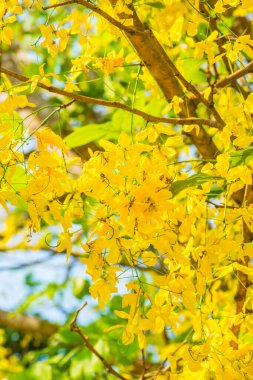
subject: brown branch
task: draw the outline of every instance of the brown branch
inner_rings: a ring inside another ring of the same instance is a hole
[[[49,92],[58,94],[72,99],[79,102],[93,104],[121,109],[134,114],[140,116],[145,120],[149,122],[159,122],[172,124],[177,125],[179,124],[184,125],[190,125],[195,124],[200,125],[206,125],[212,127],[217,127],[217,123],[213,120],[198,118],[191,117],[187,118],[172,118],[160,117],[152,115],[140,110],[119,102],[115,101],[110,101],[99,99],[93,98],[86,96],[66,91],[53,86],[48,86],[38,81],[37,86]],[[23,82],[28,82],[32,79],[21,74],[14,72],[2,67],[1,72],[7,75]]]
[[[211,16],[210,11],[210,6],[212,9],[212,4],[211,6],[210,1],[208,1],[204,3],[200,2],[200,7],[201,13],[205,16],[206,20],[209,20],[209,24],[211,31],[218,31],[217,19],[216,16],[214,17]],[[226,52],[223,46],[224,43],[223,38],[219,37],[216,40],[217,46],[218,44],[219,54],[225,53]],[[228,73],[232,71],[231,70],[228,59],[226,55],[225,54],[222,58],[223,61],[225,66]]]
[[[222,88],[228,85],[230,85],[238,79],[251,72],[253,72],[253,61],[251,62],[243,68],[238,70],[232,74],[221,80],[216,84],[216,88]]]
[[[152,31],[141,23],[135,11],[134,6],[130,7],[133,12],[134,28],[125,26],[110,16],[105,12],[96,6],[87,1],[81,0],[70,0],[70,1],[59,3],[58,4],[43,8],[44,9],[48,9],[57,6],[62,6],[75,3],[80,4],[102,16],[113,25],[125,32],[130,42],[132,43],[140,57],[162,90],[167,100],[170,101],[174,95],[181,97],[185,96],[177,80],[178,79],[188,91],[192,92],[200,102],[204,104],[215,118],[217,122],[215,127],[220,129],[225,126],[224,122],[212,103],[211,103],[189,82],[185,79],[165,52],[163,48],[155,37]],[[210,142],[208,135],[203,132],[201,137],[196,138],[196,133],[192,132],[190,135],[194,143],[196,143],[199,150],[203,155],[203,145],[202,138],[204,135],[206,139],[205,150],[217,151]],[[154,52],[156,56],[155,65],[149,64]],[[188,109],[186,106],[181,116],[188,116]],[[163,66],[163,62],[159,62],[161,58],[167,64]],[[191,109],[191,110],[190,114],[194,114],[195,110]],[[148,48],[147,44],[148,40],[150,43],[150,48]],[[114,7],[115,3],[111,1],[111,2]],[[160,54],[156,54],[158,50]],[[145,53],[142,56],[141,52]],[[155,68],[159,66],[158,70]],[[209,144],[209,150],[207,147]]]
[[[133,12],[133,16],[136,22],[135,24],[135,28],[127,27],[110,16],[102,10],[96,6],[91,4],[87,1],[81,0],[73,0],[74,3],[82,5],[87,8],[92,10],[106,19],[112,24],[127,33],[128,35],[143,34],[145,38],[149,38],[149,34],[154,34],[149,28],[143,26],[138,17],[135,11],[134,7],[130,7]],[[216,110],[212,104],[210,104],[208,100],[204,98],[204,97],[191,83],[187,81],[179,71],[174,64],[170,59],[166,53],[165,55],[168,63],[175,77],[177,77],[179,80],[187,90],[195,95],[198,100],[204,104],[210,111],[214,116],[220,125],[224,126],[225,124]],[[56,7],[54,5],[49,7]]]
[[[177,78],[174,71],[175,66],[155,36],[153,32],[141,23],[133,7],[132,6],[134,26],[142,33],[133,34],[126,32],[125,34],[129,41],[131,43],[139,57],[141,62],[145,65],[150,74],[156,82],[168,102],[170,102],[175,95],[184,99],[185,100],[182,106],[183,109],[179,115],[180,117],[195,116],[196,114],[196,105],[194,101],[187,98],[179,82],[179,77]],[[198,136],[194,128],[190,133],[187,133],[193,143],[199,151],[203,158],[214,158],[218,151],[217,146],[204,128],[201,127]],[[112,6],[115,6],[115,0],[110,0]]]
[[[58,326],[54,324],[48,322],[44,320],[40,320],[39,318],[31,316],[19,315],[12,315],[12,314],[2,310],[0,310],[0,325],[20,332],[32,334],[38,334],[46,337],[50,337],[53,334],[58,330]]]
[[[91,352],[101,361],[109,373],[122,380],[126,380],[126,378],[120,374],[115,370],[113,368],[107,361],[95,348],[90,342],[88,338],[81,330],[78,326],[76,322],[79,314],[87,304],[87,302],[85,302],[76,312],[76,313],[73,319],[70,324],[70,329],[72,332],[76,332],[81,338],[82,339],[84,344],[88,349]]]
[[[130,27],[126,26],[120,22],[115,19],[104,11],[95,5],[88,1],[82,0],[68,0],[70,1],[62,2],[58,3],[44,7],[41,8],[44,10],[48,10],[48,9],[60,7],[69,5],[74,4],[79,4],[89,9],[95,13],[101,16],[109,22],[109,23],[122,30],[131,33],[136,33],[136,31]]]
[[[45,261],[52,258],[54,254],[55,255],[62,255],[66,253],[64,252],[65,251],[61,252],[56,251],[53,247],[47,246],[38,247],[34,246],[27,246],[23,249],[34,251],[38,251],[43,252],[50,253],[50,256],[43,260],[45,260]],[[14,252],[20,250],[20,246],[14,246],[10,247],[1,247],[1,252],[9,253],[10,252]],[[75,252],[71,252],[71,256],[75,258],[85,258],[86,254]],[[18,269],[21,267],[19,266],[15,267],[9,267],[5,269],[4,267],[0,267],[0,271],[3,270],[9,270]],[[22,263],[21,265],[27,266],[36,264],[40,263],[37,261],[33,261],[35,262],[27,263]]]
[[[157,370],[150,372],[145,374],[145,378],[150,378],[155,379],[160,374],[164,374],[167,372],[171,371],[171,366],[169,363],[165,368],[164,366],[167,361],[166,358],[162,363]],[[178,351],[184,346],[187,344],[188,344],[188,340],[190,336],[193,332],[193,328],[191,328],[185,338],[174,351],[169,355],[174,356],[175,356]],[[180,357],[178,360],[177,358],[177,362],[180,361]]]
[[[206,203],[210,204],[216,207],[216,208],[229,209],[238,209],[241,208],[237,206],[233,206],[222,204],[217,204],[209,200],[206,200]]]
[[[133,18],[135,22],[134,29],[130,27],[127,27],[110,16],[99,8],[91,4],[87,1],[81,0],[73,0],[74,3],[82,5],[92,10],[106,19],[112,24],[120,29],[125,32],[127,36],[142,35],[146,39],[154,37],[155,38],[152,31],[141,23],[137,15],[133,6],[128,6],[133,12]],[[179,80],[188,91],[195,95],[198,100],[204,104],[210,111],[213,115],[221,128],[225,125],[219,114],[215,108],[197,89],[197,88],[187,81],[164,51],[162,47],[156,39],[156,41],[160,46],[160,52],[164,52],[164,56],[171,70],[173,75]],[[151,50],[147,53],[151,54]],[[54,7],[53,5],[49,8]]]
[[[27,267],[31,266],[45,263],[49,260],[56,256],[61,256],[66,255],[66,251],[58,252],[55,248],[48,246],[50,247],[26,247],[26,249],[48,253],[51,253],[48,257],[30,262],[21,263],[17,265],[13,266],[0,266],[0,271],[12,271],[12,270],[16,271],[21,270]],[[135,268],[141,272],[155,272],[157,276],[166,274],[165,270],[161,266],[157,266],[153,267],[140,265],[135,264]],[[80,253],[72,251],[71,255],[75,260],[87,258],[90,255],[86,253]],[[20,249],[17,245],[12,247],[1,247],[1,252],[9,253],[10,251],[14,252]],[[118,263],[119,266],[124,268],[133,269],[123,258],[122,261]]]
[[[167,59],[172,71],[186,89],[190,92],[195,95],[199,102],[203,103],[215,118],[217,122],[215,126],[219,129],[221,129],[225,126],[225,122],[222,119],[218,112],[215,108],[213,104],[208,101],[197,89],[197,88],[187,81],[174,64],[169,58],[167,55]]]
[[[195,116],[196,114],[196,105],[186,97],[182,88],[179,82],[180,79],[190,92],[191,91],[195,92],[195,96],[200,97],[202,102],[202,95],[198,92],[196,93],[194,87],[184,79],[182,75],[177,71],[175,76],[175,66],[151,30],[142,24],[137,15],[133,6],[132,5],[134,29],[128,30],[124,30],[126,36],[136,51],[140,58],[160,88],[167,101],[170,101],[176,95],[179,97],[184,98],[183,109],[179,116],[184,118],[190,115]],[[197,148],[202,156],[205,158],[214,158],[218,151],[217,146],[204,128],[200,125],[200,131],[197,135],[195,128],[190,132],[185,134],[189,136],[192,142]],[[213,106],[208,104],[208,106],[218,121],[215,125],[219,129],[222,125],[219,116]],[[116,5],[116,0],[110,0],[112,7]],[[92,5],[89,2],[85,2],[85,6],[88,6],[90,10]],[[151,119],[155,122],[158,121],[165,122],[165,121]],[[115,105],[101,104],[108,106],[116,106]],[[122,108],[122,104],[121,106],[117,108]],[[121,22],[117,25],[120,26]]]
[[[146,363],[145,352],[143,348],[141,352],[142,354],[142,373],[139,379],[139,380],[143,380],[145,379],[146,367]]]
[[[0,266],[0,272],[3,271],[14,271],[21,270],[28,267],[32,266],[46,263],[49,260],[53,258],[53,255],[49,255],[51,256],[42,259],[33,261],[31,262],[19,263],[18,265],[12,266]],[[2,250],[1,248],[1,252],[3,252]]]

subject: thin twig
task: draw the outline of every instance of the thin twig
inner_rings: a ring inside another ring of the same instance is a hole
[[[0,266],[0,271],[14,271],[19,270],[32,266],[46,263],[46,262],[54,257],[54,255],[51,255],[47,257],[42,259],[30,262],[21,263],[17,265],[13,266]]]
[[[121,109],[127,112],[133,113],[140,116],[145,120],[151,122],[157,123],[159,122],[176,125],[191,125],[195,124],[200,125],[206,125],[212,127],[217,127],[217,122],[214,120],[205,119],[201,118],[172,118],[160,117],[152,115],[140,110],[119,102],[115,101],[110,101],[99,99],[94,98],[83,95],[72,93],[58,88],[53,86],[48,86],[38,81],[37,86],[49,92],[54,93],[71,98],[76,101],[84,103],[93,104]],[[2,72],[9,76],[14,78],[23,82],[28,82],[32,79],[21,74],[14,72],[2,67]]]
[[[158,370],[154,371],[151,373],[146,373],[145,378],[151,377],[155,378],[160,374],[162,373],[163,374],[171,370],[171,366],[170,364],[163,368],[164,364],[166,363],[167,359],[165,359],[162,363]],[[192,333],[193,332],[193,328],[191,328],[189,332],[187,334],[185,338],[181,344],[169,355],[174,356],[175,356],[176,353],[184,346],[188,343],[188,339]]]
[[[233,82],[247,74],[251,72],[253,72],[253,61],[243,68],[238,70],[232,74],[221,80],[216,84],[216,88],[222,88],[228,85],[231,85]]]
[[[219,129],[221,129],[225,126],[225,122],[224,122],[212,103],[211,103],[198,91],[196,87],[186,80],[174,64],[168,57],[168,60],[171,68],[174,73],[174,74],[186,89],[193,94],[194,94],[197,99],[206,106],[213,115],[215,118],[217,122],[215,126]]]
[[[226,208],[224,207],[231,209],[239,209],[240,207],[235,206],[231,206],[223,204],[216,204],[213,202],[209,200],[206,200],[206,203],[210,204],[216,207],[217,208]]]
[[[142,373],[139,379],[140,380],[144,380],[145,378],[146,369],[146,365],[145,352],[143,348],[141,352],[142,354]]]
[[[73,319],[70,324],[70,329],[72,332],[76,332],[81,338],[82,339],[84,344],[88,349],[91,352],[101,361],[106,368],[109,373],[122,380],[127,380],[127,379],[115,370],[113,368],[107,361],[95,348],[90,342],[87,336],[83,333],[79,327],[76,322],[79,314],[87,305],[87,302],[83,302],[85,303],[77,310]]]
[[[125,25],[118,21],[101,9],[95,5],[90,2],[83,0],[68,0],[70,1],[62,2],[58,3],[44,7],[42,7],[43,10],[47,10],[53,8],[61,7],[73,4],[79,4],[89,9],[93,12],[101,16],[114,26],[124,31],[132,33],[136,33],[135,32],[132,28]]]
[[[58,325],[51,323],[45,320],[42,320],[34,316],[23,315],[5,311],[0,309],[0,325],[13,330],[33,335],[39,335],[43,336],[47,338],[52,336],[59,329]]]

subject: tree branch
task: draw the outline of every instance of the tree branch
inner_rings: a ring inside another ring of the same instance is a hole
[[[221,80],[216,84],[216,88],[222,88],[228,85],[230,85],[238,79],[251,72],[253,72],[253,61],[251,62],[243,68],[238,70],[232,74]]]
[[[14,271],[19,270],[32,266],[42,264],[46,262],[54,257],[55,256],[51,255],[47,257],[39,260],[37,260],[30,262],[21,263],[17,265],[13,266],[0,266],[0,271]],[[2,252],[2,249],[1,250]]]
[[[149,71],[151,75],[157,83],[166,99],[169,103],[175,95],[185,99],[183,106],[183,109],[179,116],[184,118],[190,115],[195,116],[196,114],[196,106],[194,105],[194,101],[190,101],[185,95],[179,81],[200,100],[202,101],[202,95],[191,84],[186,81],[177,69],[151,30],[142,24],[137,15],[134,7],[131,7],[133,14],[134,29],[128,30],[121,29],[125,34],[129,41],[135,49],[141,60]],[[193,144],[196,146],[203,158],[214,158],[218,151],[217,146],[204,128],[199,124],[201,128],[198,134],[194,128],[191,132],[185,134],[189,136]],[[215,127],[220,128],[224,125],[213,106],[208,104],[209,110],[219,122],[216,122]],[[86,6],[91,10],[91,3],[82,1],[82,5]],[[110,0],[112,7],[116,5],[116,0]],[[98,8],[92,5],[93,10],[98,12]],[[120,28],[121,22],[116,26]],[[160,120],[151,119],[155,122]],[[73,4],[73,2],[66,2],[69,4]]]
[[[39,318],[31,316],[19,315],[12,315],[4,310],[0,310],[0,325],[20,332],[34,334],[39,334],[46,337],[50,337],[53,334],[58,330],[58,326],[44,320],[40,320]]]
[[[164,51],[162,47],[154,36],[152,31],[141,23],[135,11],[134,7],[128,6],[133,12],[133,17],[135,22],[134,29],[130,27],[127,27],[110,16],[102,10],[96,6],[87,1],[81,0],[73,0],[73,4],[74,3],[82,5],[87,8],[92,10],[103,17],[113,25],[125,32],[128,37],[137,35],[141,36],[146,39],[152,38],[154,43],[155,39],[158,46],[160,45],[160,51],[163,55],[167,62],[171,70],[173,75],[179,80],[188,91],[195,95],[198,100],[204,104],[208,108],[215,118],[221,127],[225,125],[219,114],[213,105],[199,92],[195,86],[188,82],[176,67],[172,61]],[[171,100],[176,93],[168,99]],[[151,55],[151,50],[147,52]],[[55,7],[53,4],[50,8]],[[61,6],[65,4],[65,3],[61,3]],[[60,7],[60,4],[56,5]],[[71,4],[71,2],[66,2]],[[43,9],[47,9],[47,7]],[[167,75],[169,74],[167,71]]]
[[[135,28],[143,33],[132,34],[127,32],[125,34],[129,41],[131,43],[139,57],[141,62],[143,62],[149,72],[158,85],[162,92],[168,102],[175,96],[177,96],[184,99],[183,108],[179,117],[196,116],[196,106],[193,101],[186,97],[182,87],[179,82],[180,78],[184,85],[188,85],[182,78],[182,74],[176,75],[179,72],[174,72],[175,66],[155,36],[153,32],[141,23],[133,7],[132,6],[134,20],[133,18]],[[218,148],[203,126],[198,135],[194,129],[187,134],[200,153],[204,158],[214,158],[218,152]],[[114,0],[110,0],[112,7],[116,5]],[[187,87],[190,91],[194,89]]]
[[[217,127],[216,121],[207,119],[190,117],[188,118],[172,118],[160,117],[152,115],[140,110],[119,102],[115,101],[110,101],[99,99],[93,98],[86,96],[66,91],[53,86],[48,86],[38,81],[37,86],[49,92],[58,94],[72,99],[79,102],[98,105],[115,108],[121,109],[134,114],[140,116],[145,120],[149,122],[159,122],[176,125],[191,125],[195,124],[200,125],[206,125],[212,127]],[[14,72],[2,67],[1,72],[7,75],[23,82],[28,82],[32,79],[21,74]]]
[[[62,2],[58,3],[44,7],[41,8],[44,10],[48,10],[48,9],[60,7],[69,5],[74,4],[79,4],[89,9],[95,13],[101,16],[109,22],[109,23],[122,30],[131,33],[136,33],[136,31],[130,27],[126,26],[112,17],[104,11],[95,5],[88,1],[82,0],[68,0],[70,1]]]
[[[91,10],[104,18],[113,25],[125,32],[127,36],[142,35],[146,39],[154,37],[153,32],[149,28],[145,27],[141,24],[140,20],[138,18],[138,29],[135,24],[135,28],[125,26],[125,25],[119,22],[98,7],[85,0],[72,0],[65,2],[63,2],[45,7],[43,7],[44,10],[64,6],[71,4],[79,4]],[[173,75],[178,79],[187,90],[195,95],[197,99],[205,105],[210,111],[213,115],[217,121],[217,123],[220,127],[224,127],[225,123],[224,122],[215,108],[197,89],[197,88],[187,81],[184,77],[176,67],[172,61],[164,51],[160,45],[160,51],[165,53],[164,56],[171,70]],[[131,9],[134,13],[135,20],[137,18],[137,14],[132,6]],[[169,100],[171,100],[173,96],[170,96]],[[147,53],[151,54],[150,49]],[[157,40],[155,41],[159,44]],[[172,94],[175,95],[176,93]]]
[[[109,373],[122,380],[126,380],[126,378],[124,377],[115,370],[113,368],[107,361],[95,348],[90,342],[88,338],[81,330],[78,326],[76,322],[79,314],[87,304],[87,302],[85,302],[76,312],[76,313],[73,319],[70,324],[70,330],[77,333],[81,338],[83,340],[84,344],[88,349],[91,352],[101,361],[106,368]]]

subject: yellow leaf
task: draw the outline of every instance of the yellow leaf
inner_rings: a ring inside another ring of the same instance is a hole
[[[183,99],[177,96],[174,96],[171,103],[172,103],[174,110],[176,114],[180,113],[180,112],[182,109],[180,105],[180,104],[184,102]]]
[[[223,5],[222,0],[218,0],[215,5],[215,12],[220,13],[221,13],[225,12],[226,8],[223,7]]]
[[[14,37],[14,34],[12,30],[9,26],[5,26],[2,30],[1,35],[0,34],[2,42],[8,45],[11,45],[11,42]]]
[[[248,256],[253,259],[253,244],[250,243],[249,245],[245,244],[243,249],[244,251],[244,256]]]
[[[122,342],[124,345],[128,345],[132,343],[134,340],[134,335],[133,333],[126,330],[124,330],[122,336]]]
[[[217,278],[221,278],[229,274],[233,271],[233,267],[230,263],[230,265],[222,267],[215,268],[217,269],[215,270],[219,273],[218,274]]]
[[[198,24],[197,22],[189,21],[188,25],[187,30],[188,35],[192,37],[196,35],[198,31]]]
[[[114,310],[114,313],[121,318],[126,319],[130,318],[129,317],[129,313],[128,315],[126,312],[118,310]]]
[[[120,135],[118,139],[118,143],[121,147],[125,148],[129,146],[131,144],[131,140],[129,136],[123,131]]]
[[[164,329],[165,328],[165,324],[164,320],[160,317],[159,316],[155,318],[155,324],[154,329],[157,333],[161,333]]]
[[[142,253],[142,257],[143,263],[144,264],[151,267],[155,265],[156,265],[157,259],[157,258],[156,254],[151,251],[146,251]]]
[[[239,264],[238,262],[237,262],[232,265],[239,271],[245,274],[249,275],[253,275],[253,268]]]
[[[186,308],[187,309],[193,313],[197,312],[196,311],[196,297],[194,293],[190,291],[186,290],[187,291],[183,291],[182,298],[183,303]]]
[[[45,75],[44,69],[45,63],[43,63],[43,64],[39,66],[39,72],[41,77],[43,78]]]
[[[54,146],[58,148],[63,150],[64,154],[68,152],[68,149],[66,145],[60,136],[56,135],[53,131],[46,127],[44,128],[36,131],[35,134],[36,138],[37,138],[40,149],[44,150],[45,149],[49,146]]]
[[[230,157],[228,153],[224,153],[217,156],[217,164],[215,166],[221,176],[226,177],[227,172],[229,168],[229,163]]]
[[[213,164],[209,163],[208,163],[204,165],[201,170],[202,173],[210,173],[210,172],[213,168]]]
[[[218,31],[216,30],[214,31],[213,31],[207,39],[207,41],[213,41],[217,38],[218,34]]]
[[[184,21],[184,17],[180,17],[176,19],[176,20],[170,29],[170,38],[171,40],[176,42],[179,41],[182,35],[183,31]]]
[[[112,326],[106,329],[104,329],[104,332],[109,332],[116,329],[120,328],[124,328],[126,326],[119,324]]]
[[[12,23],[16,21],[16,16],[14,15],[11,16],[6,18],[5,17],[4,22],[5,24],[10,23]]]
[[[0,149],[5,149],[10,145],[13,140],[14,136],[14,131],[11,131],[9,132],[2,137],[0,139]]]
[[[229,59],[233,62],[234,62],[238,59],[238,55],[237,52],[233,51],[235,50],[230,50],[228,54],[227,55]]]
[[[135,139],[138,143],[138,141],[143,141],[148,135],[148,130],[147,128],[139,132],[135,135]]]
[[[6,201],[2,195],[0,195],[0,204],[2,205],[6,212],[8,212],[8,208],[6,202]]]
[[[139,332],[137,336],[138,338],[139,349],[140,348],[142,351],[145,348],[146,344],[146,338],[143,332]]]
[[[152,143],[156,141],[159,136],[159,135],[155,127],[153,126],[149,128],[148,133],[148,139],[150,143]]]
[[[21,86],[15,87],[12,89],[12,93],[19,93],[27,90],[29,87],[28,85],[23,85],[25,86]]]
[[[219,61],[220,59],[221,61],[221,59],[225,54],[226,53],[221,53],[223,54],[220,54],[216,56],[212,59],[210,60],[210,64],[213,64]]]
[[[205,290],[205,284],[204,275],[200,272],[198,271],[197,273],[197,277],[196,288],[199,295],[202,296],[204,294]]]
[[[40,228],[40,221],[36,207],[33,202],[29,202],[28,205],[28,212],[30,217],[32,221],[33,226],[33,230],[36,232],[38,232]]]
[[[168,292],[164,290],[159,290],[157,294],[156,292],[155,299],[155,304],[159,306],[161,306],[166,302],[168,301]]]
[[[199,125],[195,124],[196,125],[186,125],[183,127],[183,131],[190,133],[191,132],[195,129],[196,130],[196,134],[198,137],[200,129]]]
[[[193,327],[195,332],[193,336],[193,341],[199,341],[201,339],[202,335],[202,330],[203,326],[202,325],[201,316],[199,312],[196,315],[196,316],[192,322],[193,323]]]
[[[234,145],[240,148],[242,148],[246,147],[253,142],[253,136],[242,135],[242,136],[237,137],[233,142]]]
[[[171,135],[175,135],[176,134],[174,130],[169,126],[165,126],[164,124],[160,123],[159,123],[155,125],[156,130],[161,134]]]
[[[169,137],[167,139],[165,145],[167,147],[173,147],[177,148],[181,145],[183,144],[183,137],[180,135],[175,135],[177,136]]]
[[[66,250],[67,258],[68,259],[71,253],[72,245],[71,239],[69,234],[65,232],[59,234],[59,243],[57,247],[57,252],[62,252]]]

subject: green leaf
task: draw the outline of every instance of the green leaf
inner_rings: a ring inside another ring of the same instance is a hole
[[[88,281],[86,280],[81,276],[75,276],[73,280],[73,293],[76,298],[81,299],[85,296],[84,295],[89,293],[89,287],[90,285]]]
[[[206,81],[206,75],[201,69],[201,67],[205,61],[203,60],[205,59],[198,59],[198,60],[194,58],[194,53],[189,49],[182,51],[179,58],[178,57],[178,62],[183,71],[182,73],[183,73],[186,79],[192,83],[198,83]]]
[[[122,297],[117,295],[118,296],[114,296],[111,300],[109,306],[112,311],[117,310],[119,310],[121,308],[122,304]]]
[[[15,167],[15,171],[13,173],[13,169],[12,167],[8,168],[6,174],[6,178],[8,182],[15,191],[18,191],[24,189],[27,185],[27,175],[25,170],[24,167],[20,165],[16,165]]]
[[[14,138],[17,139],[21,139],[23,136],[23,121],[19,114],[15,111],[14,110],[13,115],[11,115],[8,113],[0,113],[0,122],[7,123],[11,124],[12,127],[14,132]]]
[[[246,335],[242,336],[242,338],[241,338],[243,343],[246,344],[251,344],[252,346],[253,342],[253,338],[252,334],[244,334]]]
[[[183,180],[181,180],[173,182],[170,188],[171,193],[172,191],[173,197],[175,196],[187,188],[197,186],[214,179],[218,179],[221,177],[214,177],[203,173],[199,173],[197,174],[196,174]]]
[[[220,196],[224,190],[224,188],[219,186],[215,183],[211,186],[210,192],[207,194],[207,198],[209,199],[216,198],[220,197]]]
[[[253,147],[251,147],[244,149],[240,150],[230,153],[231,158],[230,163],[231,168],[242,165],[246,165],[250,162],[249,161],[253,159]]]
[[[121,132],[124,131],[129,134],[131,133],[131,126],[133,122],[133,129],[135,129],[137,125],[141,125],[143,123],[143,119],[139,116],[134,115],[132,123],[132,114],[126,112],[122,110],[117,110],[113,115],[111,121],[106,122],[102,124],[90,124],[86,126],[82,127],[78,127],[74,128],[74,132],[70,134],[64,139],[66,143],[69,148],[74,148],[80,146],[86,145],[92,141],[96,141],[101,139],[112,140],[117,140]]]
[[[31,368],[31,375],[34,377],[31,377],[35,380],[42,380],[40,379],[47,380],[52,380],[52,370],[51,366],[45,363],[41,362],[37,363]]]
[[[100,378],[99,374],[101,374],[103,370],[103,365],[99,359],[93,354],[86,350],[82,350],[72,358],[71,363],[70,369],[71,379],[78,380]],[[106,358],[106,354],[107,354],[109,349],[102,340],[98,340],[94,347],[102,356]]]
[[[82,344],[82,340],[80,336],[76,334],[75,334],[69,330],[69,327],[64,327],[58,331],[55,336],[55,339],[61,343],[69,344],[74,345],[78,345]]]
[[[161,2],[157,1],[155,2],[146,2],[145,5],[148,5],[152,7],[160,9],[165,8],[165,5]]]
[[[90,356],[88,351],[86,350],[82,350],[82,351],[78,353],[73,357],[71,361],[70,372],[71,379],[76,380],[81,380],[85,378],[85,370],[87,368],[85,367],[90,368],[89,363],[88,364],[89,360],[87,362],[87,355]]]
[[[31,272],[29,273],[25,276],[25,284],[30,287],[36,287],[40,285],[42,283],[39,281],[35,280],[34,275],[35,274]]]
[[[108,122],[104,124],[92,124],[82,127],[80,127],[74,128],[74,132],[70,134],[64,139],[66,143],[69,148],[73,148],[85,145],[93,141],[99,140],[99,139],[103,138],[106,134],[106,125],[108,129],[108,124],[110,124],[110,122]]]
[[[133,128],[134,128],[138,125],[142,125],[143,121],[142,117],[141,117],[137,115],[133,115],[130,113],[123,110],[118,110],[113,114],[112,119],[112,125],[113,131],[117,131],[119,136],[121,131],[124,131],[129,134],[131,133],[131,126],[133,122]]]
[[[248,242],[250,243],[244,243],[244,246],[253,246],[253,242]]]

